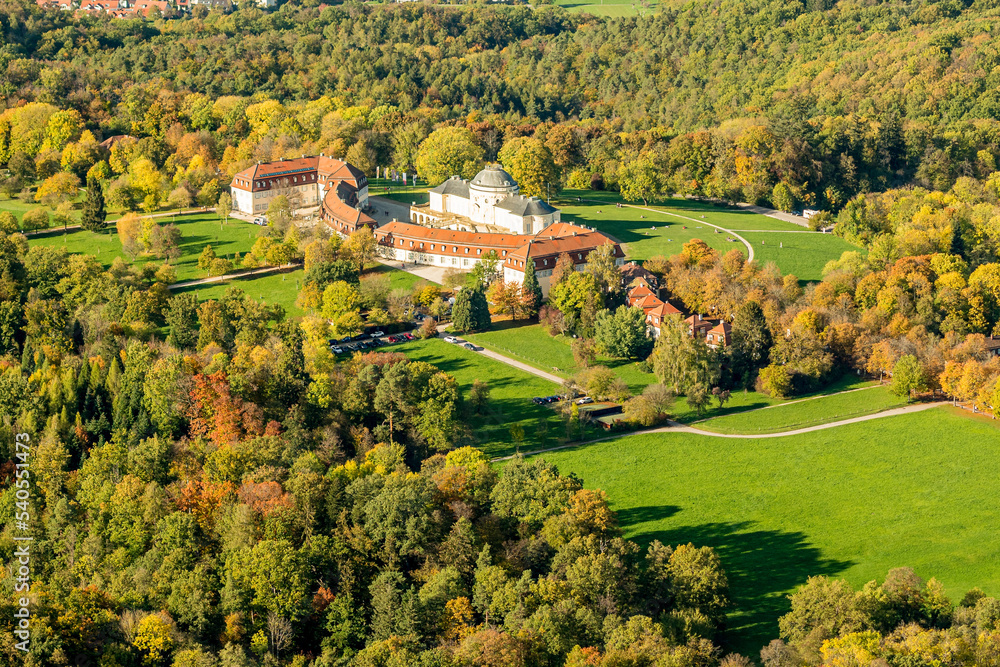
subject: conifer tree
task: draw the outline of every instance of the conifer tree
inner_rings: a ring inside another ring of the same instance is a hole
[[[526,267],[524,281],[522,285],[522,296],[524,300],[525,307],[525,311],[528,317],[533,317],[537,316],[539,310],[543,299],[543,294],[535,273],[533,261],[528,261]]]
[[[84,229],[95,232],[101,231],[105,226],[106,209],[102,186],[96,178],[90,178],[87,182],[87,196],[84,205],[81,218],[81,223]]]

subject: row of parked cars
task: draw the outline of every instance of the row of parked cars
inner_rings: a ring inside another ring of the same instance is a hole
[[[376,348],[388,344],[396,343],[415,339],[412,333],[401,333],[388,336],[382,331],[376,331],[369,334],[365,333],[340,339],[329,339],[328,343],[332,352],[338,354]]]
[[[548,404],[562,400],[566,400],[571,397],[565,396],[553,395],[555,396],[539,397],[532,398],[532,402],[538,405]],[[593,403],[593,399],[589,397],[584,397],[576,400],[577,405],[583,405]]]

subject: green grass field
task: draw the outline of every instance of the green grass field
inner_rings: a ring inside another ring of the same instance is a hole
[[[463,337],[478,344],[527,364],[562,377],[571,377],[580,371],[572,355],[571,344],[572,339],[566,336],[550,336],[542,324],[526,324],[521,326],[508,326],[477,334],[465,335]],[[636,363],[621,359],[599,357],[595,363],[610,367],[627,383],[633,393],[640,393],[646,385],[657,382],[655,376],[651,373],[642,372]]]
[[[786,430],[792,430],[875,413],[905,405],[905,401],[893,395],[885,387],[873,386],[862,390],[778,403],[768,408],[713,418],[694,424],[699,429],[721,433],[760,434],[773,433]]]
[[[617,17],[625,16],[648,15],[656,11],[657,3],[653,2],[648,3],[648,7],[643,7],[642,3],[638,3],[631,0],[606,0],[595,2],[579,2],[575,0],[557,0],[556,4],[571,12],[588,13],[600,16]]]
[[[261,228],[233,218],[223,226],[220,218],[213,213],[206,213],[157,219],[160,224],[174,224],[180,229],[182,237],[180,246],[181,257],[172,263],[176,270],[178,281],[182,281],[206,277],[206,273],[197,267],[198,257],[206,245],[212,245],[218,256],[232,258],[235,253],[245,254],[252,246]],[[29,239],[29,245],[62,246],[70,253],[94,255],[104,266],[109,266],[116,257],[121,257],[127,261],[133,262],[123,251],[112,224],[104,232],[96,233],[84,230],[72,230],[67,233],[56,230]],[[162,261],[139,258],[133,263],[140,264],[150,261],[158,263]]]
[[[592,226],[625,244],[629,259],[642,261],[656,255],[669,256],[680,252],[686,242],[698,237],[721,254],[735,248],[747,255],[747,250],[742,242],[729,240],[730,235],[716,230],[710,224],[729,230],[754,230],[737,232],[753,246],[756,260],[762,264],[774,261],[783,274],[791,273],[803,281],[816,281],[822,278],[821,270],[828,260],[839,258],[844,251],[859,249],[834,235],[808,231],[798,225],[743,210],[726,208],[707,202],[675,198],[648,206],[655,212],[630,207],[618,208],[614,204],[621,200],[617,193],[584,191],[564,191],[559,200],[563,220]],[[796,232],[778,234],[769,232]],[[578,203],[577,196],[585,200]]]
[[[691,543],[716,547],[730,578],[736,606],[731,616],[726,648],[754,656],[767,641],[778,636],[777,618],[789,609],[786,595],[812,575],[845,577],[856,587],[898,566],[911,566],[922,578],[938,577],[955,600],[975,585],[992,595],[1000,595],[1000,546],[993,533],[1000,519],[995,480],[1000,476],[1000,429],[990,420],[970,418],[948,407],[789,437],[738,440],[683,434],[637,435],[543,455],[564,473],[577,473],[588,487],[606,490],[627,536],[645,545],[655,539],[668,544]]]
[[[421,277],[384,264],[378,264],[373,267],[366,269],[365,276],[380,273],[390,275],[390,290],[403,289],[412,290],[419,283],[438,284],[433,281]]]
[[[38,206],[38,204],[32,203],[26,203],[22,202],[18,199],[8,199],[5,197],[0,197],[0,211],[8,211],[14,214],[19,223],[25,212]]]
[[[844,251],[859,251],[859,248],[832,234],[814,233],[773,233],[761,232],[740,234],[754,245],[755,259],[762,264],[774,261],[784,275],[793,274],[801,281],[820,281],[822,277],[822,269],[828,261],[839,258]]]
[[[295,305],[305,272],[299,269],[294,271],[273,273],[257,276],[233,279],[225,282],[183,287],[172,290],[172,294],[189,293],[195,294],[200,302],[220,298],[229,287],[239,287],[250,297],[283,307],[289,317],[300,317],[304,312]]]
[[[473,416],[468,422],[478,446],[490,457],[511,455],[516,450],[509,428],[514,424],[521,424],[526,438],[520,448],[524,451],[557,446],[566,440],[565,424],[551,407],[532,404],[531,397],[552,395],[559,391],[559,386],[530,374],[440,339],[431,339],[424,341],[418,340],[386,347],[381,350],[402,352],[412,359],[425,361],[454,376],[465,396],[476,379],[488,384],[492,390],[488,414]],[[584,434],[595,438],[600,433],[595,430]]]

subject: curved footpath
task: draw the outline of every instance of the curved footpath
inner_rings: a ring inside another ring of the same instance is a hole
[[[696,224],[709,226],[729,234],[738,239],[744,244],[748,251],[748,255],[747,262],[754,260],[754,250],[752,244],[746,239],[730,229],[701,220],[678,214],[661,210],[630,204],[622,204],[627,207],[665,215],[674,217],[689,221]]]
[[[948,400],[939,402],[916,404],[872,414],[783,432],[755,434],[729,434],[707,431],[669,421],[668,426],[619,434],[577,443],[572,443],[555,447],[523,453],[524,457],[622,438],[628,436],[661,433],[686,433],[711,437],[735,439],[759,439],[781,437],[796,435],[833,428],[845,425],[918,412],[951,404]],[[513,456],[493,458],[492,461],[510,460]]]

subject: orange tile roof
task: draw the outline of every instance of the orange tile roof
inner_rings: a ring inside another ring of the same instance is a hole
[[[497,248],[502,248],[510,251],[524,246],[532,237],[528,235],[500,234],[481,233],[429,227],[404,222],[394,221],[379,227],[378,231],[381,236],[390,234],[395,237],[417,241],[432,241],[436,243],[469,246]]]

